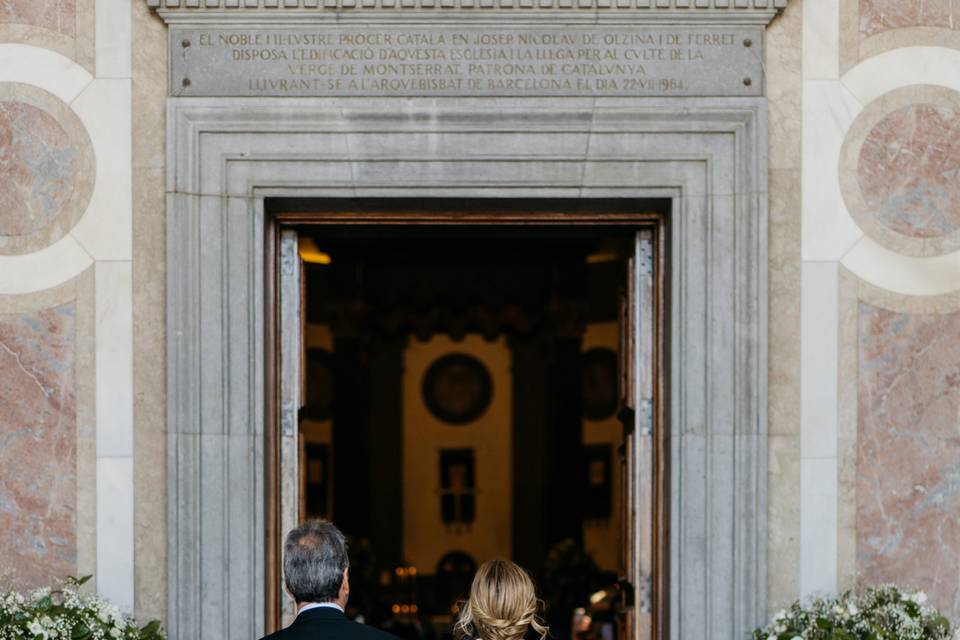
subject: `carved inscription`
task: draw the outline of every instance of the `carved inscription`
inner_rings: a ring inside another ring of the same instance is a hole
[[[172,94],[186,96],[608,96],[749,96],[762,94],[762,34],[759,28],[686,28],[648,27],[491,28],[421,27],[399,28],[210,29],[182,28],[171,31],[173,55]]]

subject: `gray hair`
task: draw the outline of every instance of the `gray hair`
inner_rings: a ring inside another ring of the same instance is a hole
[[[347,543],[344,535],[330,522],[318,518],[304,523],[288,533],[285,541],[283,565],[285,584],[297,603],[312,602],[330,602],[338,599],[343,580],[343,573],[348,565]]]

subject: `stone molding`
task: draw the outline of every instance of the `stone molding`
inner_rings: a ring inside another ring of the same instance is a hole
[[[456,18],[470,22],[488,20],[543,19],[550,16],[594,23],[626,21],[635,22],[667,22],[675,24],[768,24],[776,14],[787,6],[788,0],[145,0],[169,23],[198,23],[241,24],[254,22],[260,25],[281,24],[303,24],[303,20],[357,19],[363,21],[380,19],[391,22]]]
[[[187,98],[168,101],[167,263],[169,628],[171,640],[211,640],[262,636],[264,621],[264,352],[266,197],[433,197],[664,198],[671,199],[670,418],[670,637],[675,640],[732,640],[743,637],[766,618],[767,368],[767,116],[765,99],[398,99],[394,98],[230,99]]]

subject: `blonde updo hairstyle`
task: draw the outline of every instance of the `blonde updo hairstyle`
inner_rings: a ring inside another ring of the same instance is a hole
[[[473,638],[479,640],[522,640],[531,628],[543,640],[548,637],[548,629],[538,617],[541,602],[537,599],[533,582],[524,569],[509,560],[496,559],[486,562],[478,569],[471,586],[469,600],[461,605],[460,617],[455,627],[455,635],[460,638]]]

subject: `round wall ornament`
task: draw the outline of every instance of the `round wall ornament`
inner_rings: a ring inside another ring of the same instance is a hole
[[[462,353],[450,353],[439,358],[430,365],[423,378],[422,387],[423,399],[429,411],[438,419],[449,424],[461,426],[476,420],[484,414],[490,405],[493,394],[493,380],[487,368],[477,357]]]

